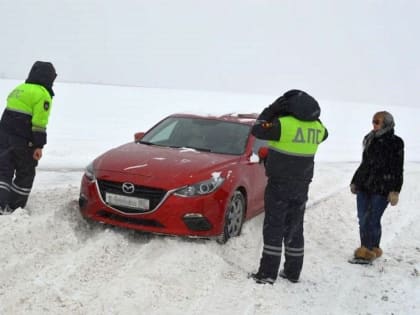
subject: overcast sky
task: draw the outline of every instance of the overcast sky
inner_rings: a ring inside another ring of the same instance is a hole
[[[0,5],[0,28],[1,48],[0,78],[24,79],[34,60],[50,60],[55,64],[59,75],[57,80],[63,82],[85,82],[190,89],[219,90],[239,92],[281,94],[289,88],[302,88],[318,98],[349,101],[357,101],[389,105],[419,106],[420,92],[420,67],[417,59],[420,54],[419,23],[420,1],[357,0],[353,1],[291,1],[236,0],[226,1],[166,0],[142,1],[62,0],[59,7],[55,0],[13,1],[1,0]]]

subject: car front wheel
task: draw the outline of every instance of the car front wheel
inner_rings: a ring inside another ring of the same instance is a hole
[[[220,244],[226,244],[227,240],[233,237],[240,235],[245,215],[245,199],[243,195],[240,191],[235,191],[229,203],[226,211],[223,230],[222,234],[218,236],[217,241]]]

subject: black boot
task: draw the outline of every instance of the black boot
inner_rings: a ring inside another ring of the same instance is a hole
[[[300,280],[296,279],[289,277],[288,276],[285,272],[284,270],[281,270],[279,274],[280,277],[288,280],[293,283],[296,283]]]
[[[13,213],[14,209],[11,208],[7,205],[3,207],[0,207],[0,215],[7,215]]]
[[[259,272],[257,273],[252,273],[248,276],[251,278],[258,284],[269,284],[273,285],[275,281],[275,279],[266,276]]]

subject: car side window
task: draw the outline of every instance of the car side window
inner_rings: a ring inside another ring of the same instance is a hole
[[[249,132],[249,127],[245,125],[236,124],[230,123],[221,123],[214,126],[210,132],[208,132],[207,142],[209,147],[215,152],[231,154],[240,154],[244,151]]]

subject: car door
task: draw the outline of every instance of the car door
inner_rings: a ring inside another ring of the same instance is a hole
[[[247,217],[251,217],[261,212],[264,208],[264,195],[265,187],[267,182],[267,178],[265,174],[265,168],[263,162],[259,161],[258,154],[258,149],[262,146],[266,146],[268,141],[256,139],[254,136],[250,135],[249,141],[247,147],[245,154],[245,161],[246,175],[250,183],[250,186],[248,190],[248,206]]]

